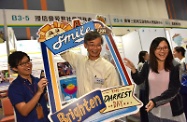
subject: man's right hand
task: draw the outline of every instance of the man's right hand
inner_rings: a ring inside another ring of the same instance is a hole
[[[38,83],[38,91],[37,92],[41,94],[42,94],[44,90],[48,83],[48,80],[46,78],[42,78]]]

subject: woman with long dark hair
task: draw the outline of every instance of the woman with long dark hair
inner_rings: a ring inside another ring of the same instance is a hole
[[[131,73],[132,78],[136,84],[140,84],[144,82],[145,82],[145,86],[146,94],[145,92],[146,102],[146,110],[148,113],[149,121],[152,122],[174,122],[178,121],[182,122],[186,122],[186,121],[183,109],[182,99],[180,94],[179,93],[180,88],[179,73],[179,65],[174,66],[173,63],[173,57],[172,52],[167,39],[164,37],[156,37],[152,42],[150,46],[149,56],[149,62],[144,64],[144,65],[141,71],[139,73],[132,62],[126,58],[124,59],[125,61],[126,66],[127,66],[131,69],[132,75]]]

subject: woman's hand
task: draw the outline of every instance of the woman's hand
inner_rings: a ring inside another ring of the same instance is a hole
[[[154,107],[155,106],[152,100],[151,99],[145,107],[147,112],[151,111]]]
[[[129,59],[125,58],[124,57],[124,61],[125,65],[131,69],[132,73],[135,73],[136,71],[136,69],[134,65]]]

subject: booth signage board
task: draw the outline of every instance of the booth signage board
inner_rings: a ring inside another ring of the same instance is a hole
[[[178,20],[162,19],[157,19],[141,18],[130,17],[122,16],[110,15],[110,18],[112,26],[117,27],[123,26],[124,27],[162,27],[162,28],[166,27],[170,27],[185,28],[187,27],[187,23],[186,21]]]
[[[35,26],[41,26],[48,22],[52,22],[56,20],[59,21],[65,20],[69,22],[70,22],[74,19],[80,19],[84,23],[93,19],[95,19],[96,15],[96,14],[78,13],[74,13],[58,11],[50,11],[32,10],[16,10],[6,9],[5,11],[6,15],[6,19],[8,27],[9,26],[28,26],[26,27]],[[109,24],[109,20],[108,16],[105,16],[106,24]]]
[[[107,121],[133,114],[139,111],[139,110],[142,105],[141,101],[138,100],[134,95],[134,86],[131,81],[126,71],[119,53],[115,44],[112,36],[111,31],[107,26],[100,21],[92,21],[82,24],[81,21],[76,19],[71,22],[74,23],[81,23],[81,25],[76,26],[72,25],[73,28],[71,28],[54,37],[47,37],[43,40],[44,33],[42,32],[47,25],[52,25],[57,22],[48,23],[41,27],[38,31],[39,36],[39,40],[41,43],[43,60],[44,64],[45,73],[49,83],[47,87],[48,88],[50,109],[50,113],[49,117],[52,122],[70,121],[74,122],[81,121],[92,121],[94,122]],[[102,89],[96,89],[70,102],[65,105],[62,105],[63,101],[61,101],[60,96],[57,77],[54,64],[55,64],[53,59],[54,55],[55,55],[68,50],[72,48],[81,45],[84,40],[79,38],[86,34],[86,32],[96,30],[102,34],[104,39],[106,40],[120,75],[123,82],[122,86],[115,87]],[[60,48],[55,48],[57,47],[53,45],[57,43],[57,41]],[[70,24],[66,22],[64,27]],[[63,38],[67,39],[68,37],[68,41],[64,41]],[[63,37],[62,41],[58,39]]]
[[[96,15],[97,14],[85,13],[76,13],[57,11],[51,11],[31,10],[19,10],[13,9],[15,10],[9,9],[5,9],[6,18],[6,22],[8,26],[19,26],[24,27],[41,26],[45,24],[47,22],[51,22],[56,20],[58,21],[65,20],[69,22],[73,21],[72,20],[77,18],[83,21],[84,22],[89,21],[95,19]],[[187,22],[185,21],[178,20],[162,19],[161,19],[139,18],[122,16],[110,15],[104,15],[106,23],[106,25],[109,25],[115,27],[163,27],[170,27],[183,28],[187,28]],[[3,10],[0,10],[0,15],[2,14],[3,16]],[[0,26],[2,20],[2,25],[4,24],[3,21],[3,19],[0,20]]]

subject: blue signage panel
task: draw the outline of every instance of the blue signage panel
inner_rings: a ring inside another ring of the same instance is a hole
[[[90,22],[89,22],[83,25],[77,27],[73,29],[58,35],[48,40],[47,40],[44,42],[49,49],[50,49],[53,54],[57,54],[64,51],[77,46],[84,43],[84,36],[87,32],[92,31],[95,29],[94,24],[92,21]]]
[[[90,93],[86,95],[81,98],[80,98],[76,101],[74,101],[71,105],[71,103],[65,107],[61,110],[50,116],[54,122],[81,122],[85,120],[87,118],[101,110],[101,109],[106,108],[106,106],[103,100],[102,95],[100,90],[96,90],[96,91]]]

